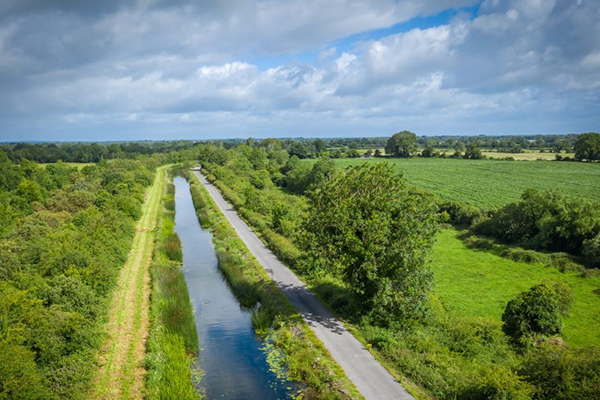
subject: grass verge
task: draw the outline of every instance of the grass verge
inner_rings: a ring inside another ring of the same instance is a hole
[[[188,290],[182,270],[182,252],[179,238],[174,231],[175,222],[174,187],[172,183],[168,183],[162,204],[153,259],[151,267],[152,284],[151,307],[151,329],[146,360],[148,372],[146,381],[147,385],[147,398],[152,399],[200,399],[201,395],[194,389],[194,384],[200,377],[199,371],[192,366],[198,350],[198,340],[193,311],[189,297]]]
[[[260,301],[260,307],[251,318],[258,334],[268,334],[277,351],[283,353],[283,362],[286,366],[289,379],[303,383],[304,387],[298,394],[298,398],[333,399],[358,399],[362,397],[340,368],[332,359],[322,344],[283,295],[238,237],[231,226],[215,204],[206,190],[194,175],[183,170],[189,181],[195,206],[198,211],[205,210],[209,220],[220,267],[234,292],[244,306],[251,307]]]

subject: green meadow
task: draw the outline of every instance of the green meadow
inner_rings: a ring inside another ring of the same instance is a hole
[[[435,292],[447,308],[459,314],[477,317],[486,317],[499,321],[508,301],[518,294],[534,285],[545,281],[549,282],[564,281],[573,289],[574,300],[569,317],[564,322],[564,332],[563,337],[567,343],[576,346],[595,345],[600,347],[600,291],[600,277],[581,277],[579,273],[571,272],[560,272],[555,268],[542,265],[513,261],[485,251],[468,248],[457,236],[459,232],[454,229],[443,229],[438,233],[432,253],[432,266],[435,276]]]

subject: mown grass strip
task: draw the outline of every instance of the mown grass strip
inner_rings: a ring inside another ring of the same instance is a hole
[[[157,170],[154,182],[148,193],[142,211],[142,215],[137,225],[137,230],[128,259],[120,274],[118,285],[114,293],[107,328],[108,337],[100,356],[100,367],[94,381],[91,397],[95,399],[124,399],[144,397],[144,378],[145,370],[142,363],[145,355],[145,347],[149,323],[149,265],[151,260],[155,234],[154,230],[165,180],[165,166]]]
[[[193,365],[198,349],[198,340],[192,307],[185,278],[182,269],[182,251],[179,238],[174,231],[174,223],[175,208],[173,183],[169,183],[164,194],[157,233],[153,259],[151,267],[152,284],[151,307],[151,329],[146,360],[147,372],[147,399],[180,399],[185,400],[200,399],[201,395],[194,387],[200,376],[199,372]]]
[[[260,334],[268,334],[273,346],[271,351],[283,355],[267,357],[273,361],[272,369],[279,374],[284,368],[289,379],[303,383],[305,387],[298,394],[298,398],[339,399],[361,399],[361,395],[328,353],[322,344],[288,301],[238,237],[233,229],[196,176],[183,170],[189,181],[193,200],[198,213],[207,216],[213,236],[213,240],[219,261],[219,265],[233,291],[244,306],[251,307],[260,302],[260,307],[255,311],[252,320],[256,332]]]

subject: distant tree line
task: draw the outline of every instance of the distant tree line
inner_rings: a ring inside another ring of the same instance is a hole
[[[122,158],[134,158],[141,155],[150,155],[177,151],[194,146],[195,142],[191,141],[158,141],[148,142],[126,142],[104,143],[21,143],[0,145],[0,149],[12,162],[18,162],[23,159],[40,163],[54,163],[60,160],[65,162],[94,163],[103,160]]]
[[[409,131],[402,131],[389,137],[356,138],[282,139],[234,139],[205,141],[229,149],[244,144],[269,151],[276,150],[284,150],[291,156],[295,156],[300,159],[313,158],[340,158],[379,157],[384,155],[398,157],[448,157],[474,159],[482,158],[481,149],[492,150],[507,153],[520,153],[527,149],[554,152],[560,160],[570,160],[559,154],[566,152],[575,152],[575,159],[579,161],[594,161],[600,159],[599,141],[597,133],[558,135],[513,136],[419,136]],[[177,141],[94,143],[17,143],[0,145],[0,149],[10,160],[17,162],[22,159],[43,163],[52,163],[58,161],[88,163],[120,158],[133,158],[157,154],[177,154],[183,150],[193,148],[198,142],[181,140]]]

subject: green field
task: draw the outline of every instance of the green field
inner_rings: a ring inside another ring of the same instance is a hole
[[[600,278],[588,277],[584,278],[575,273],[561,273],[557,269],[541,265],[517,262],[500,257],[485,251],[469,249],[457,236],[458,232],[453,229],[444,229],[437,236],[432,255],[433,260],[432,268],[435,274],[435,292],[447,307],[460,314],[479,317],[490,317],[499,321],[508,301],[519,293],[543,281],[553,282],[560,281],[568,283],[573,290],[574,300],[569,318],[565,319],[564,336],[567,343],[576,346],[593,345],[600,346],[600,295],[593,292],[600,289]]]
[[[593,200],[600,198],[600,163],[590,163],[545,161],[508,161],[419,158],[409,159],[373,159],[369,160],[353,159],[335,159],[336,164],[342,167],[368,162],[379,162],[386,161],[392,164],[398,172],[403,172],[408,181],[432,192],[444,199],[461,201],[485,208],[503,205],[518,199],[525,189],[530,188],[548,189],[555,188],[563,188],[567,193]],[[305,162],[315,162],[313,159]]]
[[[86,166],[90,165],[94,165],[94,163],[86,163],[68,162],[60,162],[64,165],[67,165],[72,167],[76,167],[79,169],[81,169]],[[57,164],[55,163],[40,163],[39,165],[43,167],[44,168],[48,165]]]

